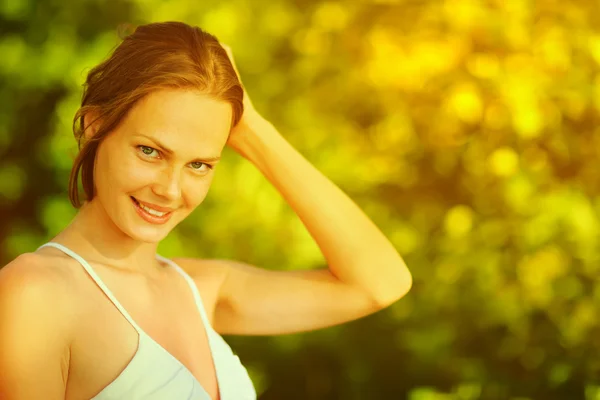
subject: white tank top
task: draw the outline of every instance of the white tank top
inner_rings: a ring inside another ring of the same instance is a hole
[[[92,400],[211,400],[210,396],[193,375],[185,366],[141,329],[85,260],[77,254],[61,244],[49,242],[39,247],[50,246],[61,250],[78,261],[101,289],[139,334],[138,347],[134,356],[125,369]],[[190,286],[207,334],[210,349],[213,357],[221,400],[256,400],[256,393],[250,377],[238,358],[225,341],[210,325],[198,290],[190,276],[174,262],[157,254],[158,259],[167,263],[182,275]]]

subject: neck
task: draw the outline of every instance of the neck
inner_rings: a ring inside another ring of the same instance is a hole
[[[110,218],[100,203],[93,200],[84,204],[70,223],[65,229],[52,239],[72,249],[88,260],[103,263],[126,271],[140,273],[146,275],[159,272],[161,265],[155,256],[157,251],[158,242],[146,242],[135,239],[123,232]]]

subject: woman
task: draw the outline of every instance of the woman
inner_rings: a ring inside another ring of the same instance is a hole
[[[379,230],[347,196],[300,155],[267,120],[259,115],[242,89],[230,49],[219,44],[215,36],[177,21],[140,26],[118,46],[110,58],[89,72],[81,107],[75,115],[75,133],[81,147],[70,178],[70,199],[79,212],[63,231],[34,252],[20,255],[0,271],[0,398],[7,400],[57,399],[211,399],[232,400],[255,399],[256,395],[247,372],[219,334],[272,335],[312,330],[346,322],[378,311],[404,296],[411,286],[411,276],[399,254]],[[323,252],[329,269],[304,271],[269,271],[239,262],[185,258],[166,259],[156,253],[158,243],[205,199],[224,145],[228,145],[254,164],[271,182],[299,216]],[[86,199],[80,202],[77,182],[80,170]]]

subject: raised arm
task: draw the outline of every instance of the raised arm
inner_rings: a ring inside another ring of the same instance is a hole
[[[327,269],[304,271],[270,271],[243,263],[224,260],[202,260],[186,259],[180,261],[201,283],[203,274],[215,274],[219,283],[214,310],[214,325],[217,332],[233,334],[280,334],[311,330],[334,325],[359,318],[385,308],[405,295],[412,285],[411,275],[402,258],[391,243],[362,210],[345,193],[301,155],[278,131],[275,127],[255,110],[248,96],[244,92],[244,113],[241,120],[231,132],[228,145],[256,166],[278,191],[299,217],[321,250],[328,265]],[[235,67],[231,48],[224,46]]]
[[[331,276],[339,283],[358,290],[368,297],[374,304],[385,307],[402,297],[410,289],[412,282],[411,275],[400,255],[391,243],[365,213],[358,207],[354,201],[299,153],[279,132],[272,124],[259,116],[249,117],[244,121],[243,133],[236,138],[237,142],[232,144],[237,151],[256,166],[273,185],[297,214],[319,247],[327,262]],[[316,280],[322,282],[324,277]]]
[[[69,364],[69,347],[72,323],[65,312],[69,307],[65,288],[61,286],[59,274],[51,268],[43,268],[37,255],[27,254],[20,256],[0,270],[0,400],[29,400],[33,399],[64,400]]]
[[[224,275],[218,295],[214,319],[215,329],[221,333],[240,334],[280,334],[311,330],[334,325],[366,316],[390,305],[408,292],[412,283],[411,275],[403,260],[391,243],[360,208],[340,189],[291,146],[268,121],[258,118],[246,120],[243,135],[237,136],[234,148],[255,165],[275,187],[297,214],[321,250],[328,265],[328,269],[307,271],[269,271],[243,263],[222,260],[204,261],[196,270],[222,270]]]
[[[177,260],[201,285],[208,274],[217,277],[209,280],[219,282],[214,309],[214,329],[223,334],[258,335],[274,335],[313,330],[346,322],[371,314],[388,306],[406,294],[412,285],[411,275],[400,255],[386,237],[347,195],[311,164],[281,136],[269,122],[261,119],[246,120],[245,131],[232,146],[254,164],[276,188],[294,210],[320,248],[328,265],[328,269],[292,271],[272,271],[235,261],[186,259]]]

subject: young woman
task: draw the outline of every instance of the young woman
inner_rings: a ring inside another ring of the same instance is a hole
[[[65,229],[34,252],[22,254],[0,271],[0,397],[4,400],[112,399],[227,400],[256,399],[256,393],[245,369],[219,334],[273,335],[312,330],[346,322],[376,312],[404,296],[411,286],[411,276],[399,254],[367,216],[338,188],[306,160],[281,136],[274,126],[258,114],[243,91],[230,49],[202,30],[176,21],[140,26],[118,46],[109,59],[89,71],[80,108],[74,117],[75,134],[81,148],[70,177],[70,199],[79,212]],[[270,271],[239,262],[185,258],[167,259],[157,254],[158,243],[205,199],[225,144],[230,146],[255,165],[271,182],[299,216],[322,251],[329,269],[304,271]],[[85,197],[81,203],[77,184],[80,171]]]

